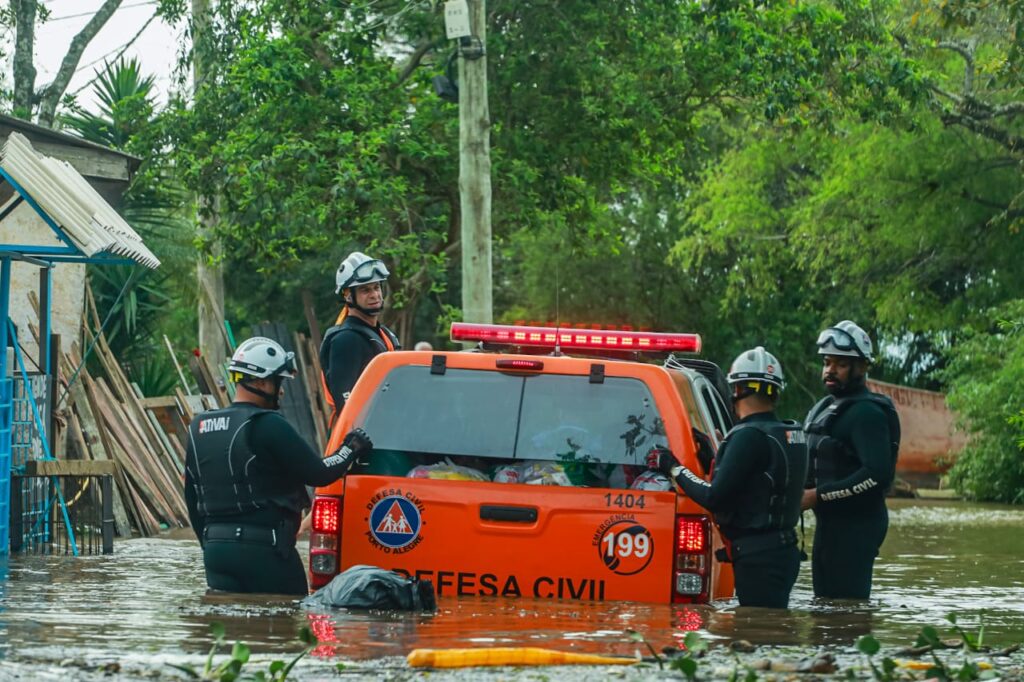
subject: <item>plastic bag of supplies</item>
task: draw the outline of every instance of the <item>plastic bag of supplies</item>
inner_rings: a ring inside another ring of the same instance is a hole
[[[408,478],[438,479],[449,480],[491,481],[491,479],[482,471],[468,467],[454,464],[449,460],[434,464],[417,466],[411,469],[407,475]]]

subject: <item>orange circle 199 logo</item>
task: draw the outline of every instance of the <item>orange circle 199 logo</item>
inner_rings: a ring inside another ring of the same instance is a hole
[[[599,554],[604,564],[615,573],[621,575],[633,575],[645,569],[650,562],[654,552],[653,539],[649,531],[643,526],[631,520],[624,520],[613,523],[605,528],[597,543]]]

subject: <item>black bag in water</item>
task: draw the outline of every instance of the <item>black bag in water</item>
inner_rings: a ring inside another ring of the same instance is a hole
[[[374,566],[355,565],[336,576],[329,583],[302,601],[304,606],[389,610],[436,611],[436,598],[431,580],[420,580]]]

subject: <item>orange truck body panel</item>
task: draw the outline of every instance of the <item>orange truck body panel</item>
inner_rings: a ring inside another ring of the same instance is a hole
[[[347,480],[342,525],[342,570],[356,564],[372,564],[431,580],[440,596],[489,596],[666,602],[670,599],[675,494],[668,492],[631,491],[476,482],[356,476]],[[536,510],[535,522],[482,520],[481,506]],[[419,526],[417,535],[406,547],[388,547],[378,538],[387,538],[387,526],[395,527],[395,519]],[[631,498],[630,509],[613,506],[616,497]],[[624,537],[629,551],[621,551],[615,539]]]
[[[496,596],[550,599],[619,600],[668,603],[672,597],[676,514],[708,517],[708,513],[680,493],[673,492],[425,479],[371,475],[353,475],[317,490],[317,494],[341,498],[340,570],[359,564],[375,565],[431,580],[441,596]],[[349,430],[360,425],[375,392],[394,368],[411,365],[430,367],[433,357],[443,355],[448,369],[495,371],[497,358],[541,359],[545,365],[541,373],[588,376],[595,361],[604,365],[605,376],[639,379],[649,388],[664,423],[665,439],[680,461],[694,471],[701,472],[691,431],[691,417],[680,394],[679,378],[660,366],[633,362],[570,357],[522,356],[486,353],[404,351],[377,355],[362,374],[333,428],[326,451],[334,453]],[[727,598],[733,594],[732,568],[713,559],[708,569],[711,598]],[[489,518],[484,508],[533,510],[536,518],[507,520]],[[710,538],[714,549],[723,545],[713,525]]]

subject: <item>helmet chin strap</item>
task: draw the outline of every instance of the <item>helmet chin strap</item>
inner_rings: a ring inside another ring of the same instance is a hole
[[[275,392],[272,394],[257,388],[249,383],[242,384],[247,390],[267,400],[270,404],[270,409],[276,410],[280,409],[280,389],[283,379],[279,374],[272,377],[274,380]]]

